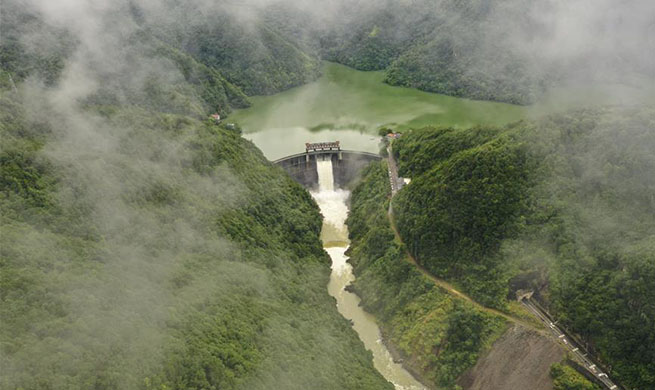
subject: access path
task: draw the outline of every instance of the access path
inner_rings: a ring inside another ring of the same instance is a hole
[[[619,388],[607,375],[599,369],[598,365],[592,362],[588,353],[567,338],[566,333],[550,320],[550,314],[535,305],[528,299],[521,299],[521,303],[525,306],[528,312],[534,316],[549,329],[560,345],[564,346],[572,355],[588,372],[609,390],[618,390]],[[508,321],[545,335],[549,334],[545,330],[514,316],[482,305],[444,280],[437,278],[421,265],[417,261],[409,251],[405,249],[405,259],[436,285],[453,295],[470,303],[480,310],[503,317]],[[399,179],[397,165],[392,152],[392,147],[390,143],[387,148],[388,156],[388,169],[392,198],[399,191],[398,181]],[[390,200],[388,212],[388,221],[398,243],[403,244],[402,238],[399,234],[393,213],[392,203]]]
[[[415,259],[406,249],[405,254],[405,259],[436,285],[447,291],[450,294],[470,303],[478,309],[485,312],[502,317],[508,321],[522,326],[542,334],[547,334],[545,330],[516,317],[492,308],[487,307],[479,303],[466,294],[458,290],[451,284],[437,277],[432,274],[415,260]],[[396,226],[392,208],[390,203],[388,215],[389,223],[394,234],[396,241],[402,244],[402,240]]]
[[[397,193],[400,188],[399,178],[397,166],[392,154],[391,144],[389,144],[387,148],[388,158],[388,168],[391,190],[392,198]]]

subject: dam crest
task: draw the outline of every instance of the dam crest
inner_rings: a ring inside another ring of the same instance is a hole
[[[333,178],[335,188],[341,188],[345,187],[350,183],[357,178],[364,167],[373,161],[379,161],[382,157],[378,154],[360,151],[346,150],[342,150],[339,140],[333,142],[305,143],[305,152],[292,155],[273,161],[273,163],[281,167],[295,180],[307,188],[314,189],[318,188],[319,180],[317,162],[322,161],[331,160]]]

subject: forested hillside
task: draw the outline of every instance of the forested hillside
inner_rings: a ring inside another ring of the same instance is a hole
[[[363,70],[386,70],[386,82],[393,85],[413,87],[428,91],[483,100],[492,100],[520,104],[530,104],[543,89],[545,78],[554,76],[535,69],[513,39],[513,34],[526,33],[534,26],[534,19],[525,11],[533,4],[528,0],[497,1],[447,1],[439,3],[429,1],[418,1],[409,6],[402,2],[388,2],[371,10],[363,6],[350,6],[356,10],[344,12],[346,22],[338,23],[322,41],[326,58]],[[501,20],[514,20],[514,25],[503,24]],[[349,22],[349,15],[356,20]]]
[[[239,87],[248,95],[267,95],[309,82],[318,77],[320,70],[320,60],[316,54],[303,45],[303,40],[285,31],[284,27],[291,16],[302,18],[307,16],[292,14],[293,9],[286,9],[272,18],[270,9],[262,10],[254,9],[246,3],[241,6],[217,3],[212,5],[193,2],[180,3],[171,1],[161,15],[157,13],[146,19],[141,25],[169,44],[185,52],[203,64],[218,71],[228,80]]]
[[[654,30],[650,14],[631,20],[636,8],[628,1],[572,14],[564,2],[542,6],[536,0],[260,1],[149,0],[85,1],[3,0],[0,23],[0,389],[394,389],[373,367],[371,356],[328,295],[329,259],[320,244],[321,215],[310,195],[241,136],[238,124],[209,120],[211,114],[227,115],[250,104],[249,95],[273,94],[317,79],[324,59],[365,70],[384,70],[387,83],[469,98],[528,104],[548,85],[570,77],[619,81],[653,75],[655,40],[639,39]],[[403,175],[413,180],[392,202],[403,244],[397,240],[387,218],[389,190],[385,164],[372,164],[351,196],[351,254],[363,305],[379,319],[384,334],[410,368],[434,385],[453,390],[508,328],[506,315],[449,295],[405,260],[407,249],[426,270],[451,282],[484,305],[515,314],[514,291],[529,290],[568,328],[577,334],[627,388],[655,389],[655,112],[652,107],[625,108],[611,107],[574,111],[502,127],[430,128],[411,130],[392,145]],[[591,388],[567,367],[553,366],[552,375],[556,389]],[[569,34],[571,19],[576,27],[589,22],[592,39]]]
[[[128,104],[163,112],[191,115],[197,118],[203,117],[209,112],[218,112],[223,115],[227,114],[234,108],[247,107],[250,103],[240,88],[227,81],[218,70],[203,65],[193,58],[143,30],[135,29],[125,45],[121,49],[121,53],[106,64],[93,64],[94,70],[104,82],[85,98],[89,104]],[[2,34],[0,64],[2,68],[1,79],[5,87],[10,88],[10,79],[17,84],[29,78],[33,81],[44,82],[47,87],[56,87],[67,62],[80,60],[72,57],[81,44],[74,34],[63,27],[51,24],[36,11],[8,2],[2,13],[2,22],[0,27]]]
[[[240,92],[250,95],[270,94],[309,82],[319,76],[321,58],[364,70],[385,70],[387,83],[457,96],[522,104],[533,103],[546,88],[574,75],[577,80],[592,55],[581,50],[578,58],[574,55],[544,57],[537,47],[543,45],[551,50],[547,37],[558,36],[547,23],[553,17],[532,0],[500,0],[465,2],[450,0],[437,3],[425,0],[415,1],[409,6],[403,2],[340,2],[304,7],[291,2],[237,3],[226,2],[208,3],[195,1],[180,3],[161,0],[160,4],[125,4],[119,13],[106,18],[119,18],[118,26],[129,21],[130,29],[137,28],[149,39],[156,39],[163,45],[185,54],[212,72],[210,76],[188,80],[194,85],[205,82],[217,84],[216,93],[225,93],[229,99],[218,101],[220,111],[228,113],[228,106],[241,107],[244,103]],[[3,11],[3,52],[4,62],[20,75],[28,65],[43,73],[47,80],[54,80],[51,73],[61,69],[64,59],[74,51],[76,37],[61,26],[51,26],[36,12],[30,12],[10,1]],[[653,64],[648,62],[637,67],[602,59],[596,71],[586,77],[596,77],[600,69],[620,69],[627,74],[649,74]],[[616,57],[624,61],[633,55],[628,47]],[[17,37],[26,35],[40,38],[20,41]],[[18,60],[14,59],[17,52],[23,53]],[[36,61],[23,62],[27,57]],[[179,59],[172,59],[180,67]],[[165,91],[170,95],[179,91]]]
[[[400,194],[394,203],[400,231],[411,253],[434,274],[449,279],[454,279],[477,300],[488,306],[502,307],[507,293],[507,280],[509,276],[503,260],[499,255],[500,246],[504,238],[515,235],[522,222],[521,217],[528,205],[528,191],[535,179],[536,160],[529,155],[525,144],[517,140],[517,131],[503,132],[499,129],[480,127],[471,129],[428,129],[412,132],[394,144],[394,151],[398,156],[402,176],[412,178],[411,186]]]
[[[232,108],[241,108],[249,105],[246,95],[270,94],[312,81],[320,74],[320,62],[319,57],[306,47],[301,48],[301,40],[279,29],[279,20],[265,22],[257,10],[248,8],[253,15],[242,16],[228,5],[204,5],[194,2],[179,4],[175,2],[163,2],[157,7],[146,4],[139,6],[133,3],[116,5],[117,11],[103,16],[101,22],[109,32],[129,41],[122,49],[105,76],[106,83],[98,97],[104,102],[131,101],[139,100],[144,104],[157,105],[156,109],[169,112],[193,111],[197,116],[209,110],[228,114]],[[37,75],[47,83],[54,84],[65,65],[82,42],[75,32],[50,20],[38,10],[16,1],[9,1],[3,6],[1,31],[2,36],[0,60],[4,71],[9,72],[17,82],[30,75]],[[184,79],[157,80],[162,69],[146,70],[146,63],[138,74],[133,73],[137,60],[143,61],[144,57],[159,68],[165,66],[180,73]],[[144,91],[134,91],[145,83],[149,83]],[[131,36],[122,36],[121,28],[130,32]],[[196,100],[201,100],[201,106],[190,107]],[[189,100],[189,94],[199,95]]]
[[[386,164],[373,162],[364,173],[364,179],[352,193],[351,210],[347,221],[352,242],[349,254],[357,279],[353,287],[361,297],[365,309],[376,315],[387,341],[394,347],[405,360],[405,364],[429,383],[444,389],[456,389],[458,378],[475,364],[477,360],[507,328],[506,320],[501,317],[479,310],[470,303],[456,298],[437,286],[405,260],[405,249],[396,242],[386,214],[390,192]]]
[[[579,2],[522,0],[414,0],[408,1],[378,0],[351,2],[337,8],[336,15],[320,33],[320,45],[324,58],[363,70],[385,70],[387,83],[455,96],[520,104],[533,104],[551,87],[572,84],[582,84],[638,86],[655,78],[655,41],[643,37],[651,36],[655,28],[652,3],[640,1],[627,3],[583,1]]]
[[[248,95],[270,94],[309,82],[319,76],[321,59],[333,61],[362,70],[385,70],[387,83],[456,96],[521,104],[531,104],[550,86],[571,82],[618,82],[631,85],[642,76],[653,77],[653,57],[646,54],[655,49],[651,41],[624,45],[623,41],[634,41],[632,28],[618,37],[608,36],[607,44],[595,47],[579,40],[585,38],[574,35],[567,38],[560,29],[569,26],[556,23],[560,17],[576,10],[559,5],[529,0],[481,0],[463,2],[455,0],[375,1],[297,2],[289,0],[272,1],[216,2],[159,0],[137,4],[131,1],[121,2],[117,12],[106,13],[105,21],[140,29],[143,34],[185,54],[211,71],[230,99],[236,94],[226,82]],[[77,37],[62,26],[52,26],[37,13],[11,0],[3,8],[3,57],[13,55],[27,44],[28,50],[21,57],[36,60],[29,63],[4,59],[20,75],[27,65],[45,73],[46,80],[54,80],[49,74],[62,67],[62,60],[73,52]],[[579,15],[593,28],[604,34],[603,26],[632,17],[637,5],[626,7],[612,6],[607,14],[617,16],[605,21],[606,14]],[[649,21],[639,19],[635,27],[650,26]],[[221,101],[221,109],[227,113],[226,101]],[[234,107],[242,106],[241,98],[237,98]],[[78,11],[70,10],[72,20]],[[19,42],[18,36],[31,36]]]
[[[240,80],[193,51],[180,48],[145,26],[134,8],[125,14],[120,6],[98,18],[92,11],[85,15],[92,29],[82,32],[20,2],[3,3],[0,84],[0,335],[0,388],[5,389],[335,389],[393,389],[373,367],[371,357],[347,321],[340,315],[325,288],[329,277],[329,259],[320,244],[321,215],[311,196],[280,169],[270,164],[253,144],[241,138],[238,126],[229,126],[205,119],[213,112],[225,113],[249,103]],[[268,92],[290,86],[287,82],[264,83],[266,76],[255,83]]]
[[[655,111],[651,108],[619,108],[609,107],[574,111],[537,120],[520,122],[501,128],[480,127],[467,130],[429,128],[411,131],[394,143],[394,152],[399,161],[402,176],[411,177],[413,181],[392,201],[401,234],[416,259],[434,274],[454,282],[486,305],[503,308],[517,289],[535,290],[539,299],[555,314],[561,323],[581,336],[610,369],[615,377],[631,388],[649,388],[655,386],[655,335],[654,256],[655,206],[654,189]]]
[[[273,168],[253,145],[241,138],[237,132],[189,118],[128,107],[100,106],[87,109],[88,118],[103,134],[83,128],[90,140],[74,139],[58,125],[49,124],[21,105],[21,98],[5,91],[0,102],[2,147],[0,162],[2,232],[0,236],[2,289],[0,337],[3,373],[0,388],[60,389],[269,388],[272,383],[288,388],[361,389],[384,389],[387,384],[372,367],[370,357],[346,320],[339,316],[325,289],[329,273],[328,260],[319,243],[320,215],[309,195],[278,168]],[[72,118],[62,118],[64,127]]]

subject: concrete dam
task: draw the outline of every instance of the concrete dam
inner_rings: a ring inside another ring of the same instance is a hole
[[[358,151],[342,150],[339,141],[334,142],[312,143],[305,144],[305,152],[292,155],[274,161],[275,164],[280,166],[295,180],[307,188],[313,189],[317,188],[319,180],[317,168],[317,161],[322,161],[331,160],[335,187],[342,188],[357,178],[363,168],[371,162],[381,160],[381,156],[377,154]]]

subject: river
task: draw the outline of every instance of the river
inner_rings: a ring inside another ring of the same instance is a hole
[[[328,292],[336,299],[338,311],[346,318],[352,321],[354,330],[358,333],[366,348],[372,352],[374,366],[387,380],[393,383],[398,390],[424,390],[425,388],[404,369],[402,365],[394,362],[390,353],[382,342],[380,331],[373,316],[362,309],[359,298],[356,294],[346,291],[345,287],[355,280],[351,265],[347,262],[348,258],[345,254],[349,244],[347,227],[345,221],[348,213],[347,200],[350,192],[342,189],[335,189],[331,160],[318,161],[317,166],[319,181],[319,189],[311,194],[317,202],[324,217],[322,232],[321,236],[324,247],[332,259],[332,268],[330,280],[328,286]]]
[[[272,96],[252,97],[253,107],[237,111],[229,117],[228,122],[237,122],[243,129],[245,138],[250,139],[271,160],[302,152],[306,142],[340,141],[344,149],[373,152],[379,152],[379,128],[383,126],[396,129],[433,124],[461,127],[484,123],[500,125],[525,117],[525,108],[501,103],[475,101],[424,92],[409,88],[395,87],[383,84],[383,72],[363,72],[332,63],[324,63],[323,76],[316,81]],[[364,344],[372,353],[375,368],[399,390],[425,390],[423,386],[399,364],[393,362],[392,356],[381,340],[381,334],[374,317],[359,306],[360,297],[344,289],[355,279],[345,252],[349,245],[347,228],[345,222],[348,212],[347,201],[349,193],[342,189],[334,188],[331,161],[318,161],[319,190],[312,193],[320,207],[324,218],[322,238],[325,249],[332,259],[332,269],[328,292],[336,299],[339,312],[346,318],[352,320],[354,329]]]

